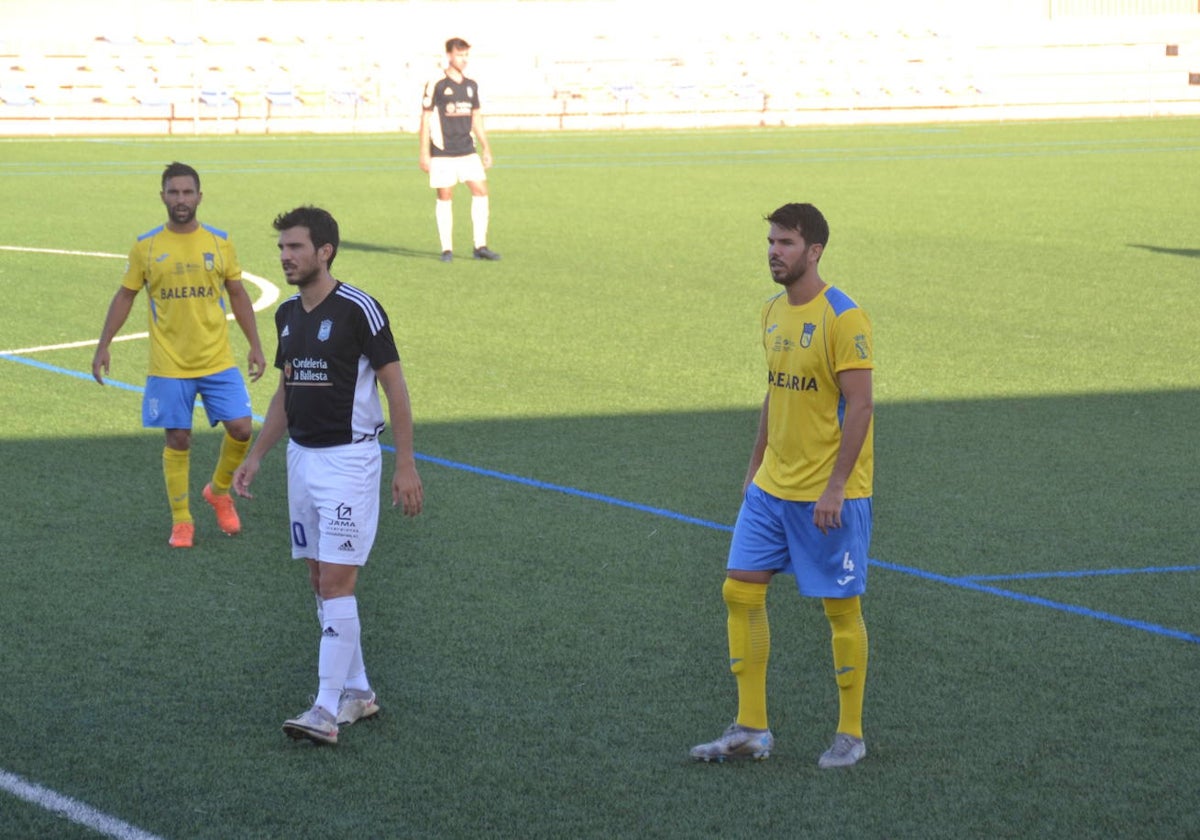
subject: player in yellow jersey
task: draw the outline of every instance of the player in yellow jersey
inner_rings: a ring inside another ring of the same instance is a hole
[[[93,376],[102,386],[110,368],[110,343],[126,321],[139,292],[145,288],[149,301],[150,363],[143,401],[143,426],[166,430],[162,464],[173,524],[169,544],[174,547],[193,547],[194,535],[189,482],[192,419],[196,396],[201,396],[210,425],[224,424],[225,432],[217,465],[202,495],[214,509],[219,528],[230,536],[240,531],[240,522],[230,492],[233,472],[246,455],[252,432],[251,407],[248,389],[236,365],[229,342],[227,314],[231,311],[249,344],[249,376],[256,381],[266,368],[250,297],[243,286],[241,269],[233,244],[225,232],[199,222],[195,215],[202,198],[199,174],[190,166],[176,162],[167,166],[162,176],[161,199],[167,211],[167,222],[138,237],[130,252],[124,278],[108,309],[92,364]]]
[[[766,711],[766,673],[771,644],[765,597],[772,577],[780,572],[794,575],[801,595],[821,598],[832,630],[833,668],[839,691],[839,719],[832,746],[819,757],[819,768],[851,767],[867,754],[861,723],[869,642],[858,597],[865,591],[872,518],[873,464],[872,330],[868,317],[848,295],[822,281],[818,265],[829,238],[828,223],[812,204],[787,204],[769,215],[768,258],[773,279],[785,290],[765,303],[762,312],[762,337],[768,369],[767,389],[730,548],[722,594],[727,607],[730,665],[738,687],[738,716],[719,739],[692,748],[691,757],[707,762],[736,757],[767,758],[774,746]]]

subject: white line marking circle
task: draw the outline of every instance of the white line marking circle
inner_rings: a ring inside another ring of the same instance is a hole
[[[258,288],[260,292],[260,296],[253,306],[255,312],[263,311],[274,304],[280,296],[279,288],[265,278],[243,271],[243,278]],[[125,255],[100,252],[40,248],[0,245],[0,251],[4,251],[58,255],[94,257],[113,259],[126,259]],[[98,343],[98,339],[93,339],[52,345],[6,350],[0,350],[0,353],[17,354],[27,354],[36,352],[94,346]],[[114,337],[114,342],[149,338],[149,332],[133,333]],[[235,315],[229,314],[226,319],[234,321]]]

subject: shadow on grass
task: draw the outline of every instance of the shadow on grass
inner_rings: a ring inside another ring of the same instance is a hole
[[[339,250],[345,250],[377,254],[386,254],[403,257],[434,260],[440,259],[440,251],[419,250],[400,246],[386,246],[377,244],[342,240],[339,246]]]
[[[1191,430],[1200,414],[1200,391],[880,404],[877,413],[874,557],[891,563],[949,577],[1051,573],[1191,565],[1200,539],[1198,508],[1200,459]],[[431,510],[455,506],[458,483],[512,484],[523,499],[553,495],[555,514],[580,523],[624,512],[640,527],[674,524],[700,530],[713,556],[722,556],[735,513],[756,422],[756,410],[430,423],[419,424],[416,437]],[[24,477],[0,487],[6,517],[3,542],[18,551],[76,550],[96,541],[161,543],[168,523],[159,470],[157,437],[147,434],[99,440],[12,441],[4,443],[6,472]],[[255,487],[257,510],[284,505],[282,447],[277,448]],[[198,433],[192,477],[194,515],[208,514],[198,492],[216,458],[217,436]],[[97,487],[120,488],[119,517],[95,505]],[[89,521],[88,531],[62,527],[66,521]],[[491,518],[486,506],[468,516]],[[521,517],[519,506],[503,513]]]
[[[233,540],[220,535],[197,499],[198,547],[186,552],[169,550],[157,434],[70,437],[81,416],[52,439],[5,441],[0,544],[21,563],[20,585],[0,590],[0,608],[12,628],[0,649],[13,700],[0,713],[10,735],[3,767],[172,836],[325,836],[328,799],[374,803],[345,813],[363,836],[473,836],[483,824],[541,836],[631,836],[664,812],[676,821],[733,791],[782,803],[746,836],[761,836],[812,811],[811,799],[794,803],[798,783],[832,801],[846,791],[813,767],[836,701],[827,663],[828,631],[817,604],[796,600],[790,585],[773,586],[773,687],[779,752],[765,767],[693,768],[685,752],[733,703],[719,589],[728,534],[723,530],[423,461],[428,510],[414,521],[388,510],[360,590],[365,645],[386,712],[345,732],[336,753],[288,744],[278,726],[314,687],[319,633],[303,567],[288,558],[283,447],[271,452],[241,513],[245,531]],[[868,789],[849,812],[874,828],[909,819],[914,796],[948,806],[956,831],[984,837],[1009,814],[1008,802],[984,812],[969,797],[1003,782],[1017,804],[1062,785],[1087,803],[1064,817],[1059,796],[1026,814],[1024,824],[1088,826],[1099,811],[1116,825],[1135,802],[1134,823],[1187,812],[1197,770],[1178,749],[1178,716],[1193,714],[1194,694],[1177,680],[1194,648],[880,569],[870,594],[872,759],[853,780]],[[879,405],[876,557],[948,575],[1157,566],[1192,561],[1197,542],[1194,425],[1200,391]],[[421,453],[727,524],[732,521],[756,418],[753,409],[672,414],[420,424]],[[1148,575],[1022,583],[1033,593],[1198,631],[1192,589]],[[196,433],[192,488],[196,494],[215,458],[219,434]],[[365,773],[329,773],[330,761],[350,758]],[[1158,798],[1120,794],[1144,777]],[[195,832],[198,790],[205,802],[208,833]],[[411,732],[436,719],[438,738],[413,739]],[[1156,784],[1165,767],[1178,778],[1177,790]],[[289,796],[321,783],[330,797]],[[34,706],[55,708],[55,715],[16,716]],[[531,816],[529,802],[560,804]],[[116,708],[128,727],[106,726]],[[955,735],[970,729],[970,754]],[[578,830],[607,819],[604,833]]]
[[[1200,413],[1200,391],[883,404],[877,407],[875,522],[872,556],[894,567],[936,579],[1007,577],[997,589],[1186,634],[1200,633],[1189,603],[1156,597],[1165,580],[1177,580],[1197,563],[1200,458],[1189,433]],[[416,429],[428,514],[404,527],[382,527],[378,551],[441,557],[450,545],[459,573],[485,556],[586,569],[617,563],[664,575],[693,561],[719,577],[756,424],[756,410],[426,423]],[[5,442],[5,470],[23,478],[0,487],[0,501],[7,512],[0,537],[12,556],[68,559],[121,556],[154,566],[177,555],[164,547],[170,521],[162,491],[157,436],[139,434],[114,438]],[[215,461],[219,436],[210,430],[196,436],[192,486],[198,546],[188,559],[236,562],[242,556],[287,557],[282,446],[273,451],[255,485],[256,500],[240,503],[247,533],[234,542],[218,534],[198,493]],[[1156,570],[1153,574],[1071,577],[1072,573]],[[87,562],[70,574],[89,578],[104,569]],[[97,488],[108,488],[116,502],[97,502]]]
[[[1135,243],[1131,243],[1130,246],[1136,248],[1159,254],[1178,256],[1193,258],[1200,258],[1200,249],[1171,248]]]

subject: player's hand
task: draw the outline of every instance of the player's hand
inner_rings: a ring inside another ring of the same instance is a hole
[[[424,172],[429,173],[431,165],[431,160],[430,156],[422,154],[419,158],[419,168]]]
[[[423,485],[415,467],[410,465],[406,467],[398,466],[394,472],[392,482],[392,489],[393,507],[401,505],[405,516],[413,517],[419,515],[423,508]]]
[[[261,349],[253,349],[252,347],[248,355],[248,369],[251,382],[256,382],[264,373],[266,369],[266,363],[264,355]]]
[[[481,158],[483,165],[485,169],[491,168],[493,164],[493,157],[490,151],[483,151],[481,154]]]
[[[238,496],[249,499],[254,497],[248,490],[259,468],[259,462],[245,461],[235,470],[232,481],[232,487]]]
[[[843,494],[827,488],[814,506],[813,515],[813,523],[823,534],[827,534],[829,530],[842,527],[842,510],[844,498]]]
[[[110,352],[106,349],[97,349],[92,362],[92,374],[94,378],[99,384],[104,385],[104,376],[109,374],[110,366]]]

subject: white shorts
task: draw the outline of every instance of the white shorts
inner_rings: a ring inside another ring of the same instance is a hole
[[[459,183],[474,182],[482,182],[486,180],[485,170],[479,153],[474,153],[468,155],[452,157],[432,157],[430,161],[429,180],[430,187],[436,189],[452,187]]]
[[[288,498],[293,559],[311,559],[335,564],[364,566],[376,536],[380,505],[381,451],[377,440],[362,443],[324,448],[307,448],[289,441],[287,450]]]

